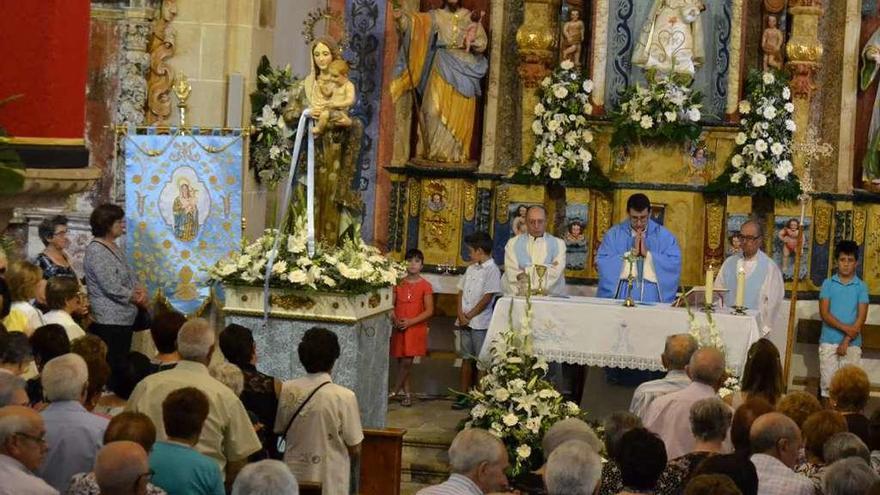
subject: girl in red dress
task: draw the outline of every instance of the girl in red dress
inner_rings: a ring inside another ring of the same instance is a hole
[[[398,360],[398,377],[396,386],[391,396],[392,400],[402,396],[401,405],[405,407],[411,406],[410,375],[414,357],[427,355],[428,320],[433,314],[433,291],[429,282],[420,276],[424,261],[423,253],[417,249],[411,249],[406,252],[407,275],[394,289],[394,302],[393,329],[390,348],[392,357]]]

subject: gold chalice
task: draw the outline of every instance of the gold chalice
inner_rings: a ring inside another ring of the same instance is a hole
[[[535,270],[538,277],[538,284],[537,295],[546,295],[546,289],[544,285],[545,276],[546,276],[547,267],[544,265],[535,265]]]

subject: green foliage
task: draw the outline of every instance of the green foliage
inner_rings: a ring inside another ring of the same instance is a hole
[[[619,109],[611,114],[614,129],[610,145],[616,147],[637,143],[647,145],[680,144],[697,141],[702,131],[699,121],[701,119],[702,95],[670,78],[659,78],[650,77],[646,88],[638,84],[627,88],[621,96]]]
[[[256,90],[250,95],[252,110],[251,122],[257,131],[251,136],[250,165],[258,182],[265,182],[274,187],[284,176],[289,169],[295,132],[285,120],[284,113],[298,117],[305,105],[301,81],[291,74],[290,65],[280,68],[273,68],[267,57],[262,56],[258,65]]]

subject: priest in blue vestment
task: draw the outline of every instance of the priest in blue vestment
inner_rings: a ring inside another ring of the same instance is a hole
[[[681,252],[675,236],[666,228],[652,220],[650,200],[645,194],[637,193],[629,197],[627,201],[628,219],[610,228],[603,237],[596,256],[599,278],[597,297],[622,299],[627,297],[629,275],[633,277],[632,292],[633,300],[639,302],[671,302],[675,299],[679,285],[681,269]],[[624,260],[627,253],[632,253],[633,262]]]

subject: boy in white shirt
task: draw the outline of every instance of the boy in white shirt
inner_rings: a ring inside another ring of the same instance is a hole
[[[48,279],[46,289],[46,300],[49,311],[42,317],[46,325],[54,323],[62,325],[65,329],[69,340],[72,341],[85,335],[84,331],[72,317],[81,313],[84,308],[80,292],[80,286],[75,278],[59,276]]]
[[[476,360],[482,348],[492,316],[492,303],[495,296],[501,293],[501,276],[500,271],[491,256],[493,243],[491,237],[486,232],[476,232],[464,238],[471,262],[459,284],[456,326],[458,326],[456,342],[456,349],[462,361],[460,376],[461,392],[467,392],[476,382]],[[453,409],[462,409],[468,406],[462,395],[453,405]]]

